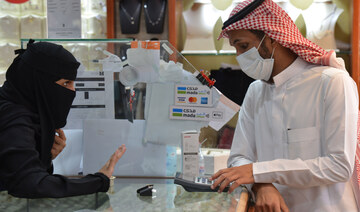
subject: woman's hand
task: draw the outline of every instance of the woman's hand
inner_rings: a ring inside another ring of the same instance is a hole
[[[210,180],[215,180],[215,181],[212,186],[212,190],[213,189],[220,185],[218,192],[222,192],[226,186],[232,183],[227,193],[231,193],[234,189],[243,184],[249,184],[254,183],[254,180],[252,168],[252,164],[249,164],[241,166],[228,168],[220,170],[211,177]]]
[[[124,144],[123,144],[112,154],[110,158],[106,163],[99,171],[105,175],[110,178],[111,177],[114,170],[114,168],[119,159],[121,158],[126,151],[126,148]]]
[[[56,129],[55,132],[56,132],[55,135],[54,142],[51,150],[52,160],[54,160],[62,151],[65,148],[66,144],[66,137],[63,130],[61,129]]]
[[[288,212],[289,210],[283,198],[279,192],[272,183],[258,183],[260,184],[255,183],[252,189],[254,192],[256,197],[255,210],[261,212]]]

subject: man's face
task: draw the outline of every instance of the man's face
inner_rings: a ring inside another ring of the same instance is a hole
[[[268,48],[272,48],[270,44],[270,38],[266,36],[262,43],[260,47],[259,48],[260,41],[261,43],[261,38],[257,37],[255,34],[248,30],[243,29],[241,30],[232,30],[227,32],[227,33],[229,37],[229,41],[230,45],[234,47],[236,50],[237,55],[239,55],[245,52],[253,47],[258,48],[259,54],[264,58],[270,58],[271,56],[271,52]]]

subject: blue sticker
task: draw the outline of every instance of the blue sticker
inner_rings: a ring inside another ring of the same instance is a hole
[[[177,87],[178,90],[186,90],[186,87]]]
[[[208,97],[201,97],[201,104],[208,104]]]
[[[173,112],[180,113],[182,113],[182,109],[177,108],[173,108]]]

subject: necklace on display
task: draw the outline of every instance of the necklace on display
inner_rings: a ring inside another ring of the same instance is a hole
[[[121,8],[125,14],[125,15],[132,25],[136,24],[135,23],[135,18],[133,17],[137,14],[138,14],[139,11],[141,6],[139,5],[141,4],[139,4],[135,11],[133,16],[130,15],[127,10],[123,7],[121,7]]]
[[[151,26],[154,26],[158,24],[159,24],[159,23],[161,20],[164,14],[165,9],[166,1],[163,1],[160,13],[157,19],[154,22],[150,17],[150,16],[148,12],[148,7],[146,3],[144,3],[144,11],[148,20],[149,20],[149,23],[153,25]]]

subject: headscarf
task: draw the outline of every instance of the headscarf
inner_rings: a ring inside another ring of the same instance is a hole
[[[55,83],[60,79],[75,80],[79,64],[72,54],[59,45],[47,42],[38,42],[34,44],[32,40],[27,44],[27,49],[18,51],[19,55],[14,60],[8,69],[6,75],[6,80],[3,86],[0,90],[0,97],[16,104],[22,105],[32,112],[38,115],[40,124],[41,132],[40,131],[41,140],[37,142],[37,148],[39,152],[41,161],[48,167],[51,162],[51,149],[54,141],[55,129],[64,127],[66,123],[66,119],[75,96],[75,92]]]
[[[254,9],[250,10],[248,14],[244,17],[242,17],[237,21],[225,27],[221,32],[218,39],[225,37],[228,38],[227,32],[231,30],[238,30],[242,29],[263,31],[266,35],[275,40],[283,46],[290,49],[305,61],[316,64],[330,66],[345,70],[345,66],[344,62],[341,58],[337,58],[334,49],[327,53],[324,49],[302,36],[299,30],[286,12],[278,5],[271,0],[266,0]],[[249,9],[248,5],[260,0],[247,0],[238,4],[232,11],[229,20],[240,11],[247,10]]]

